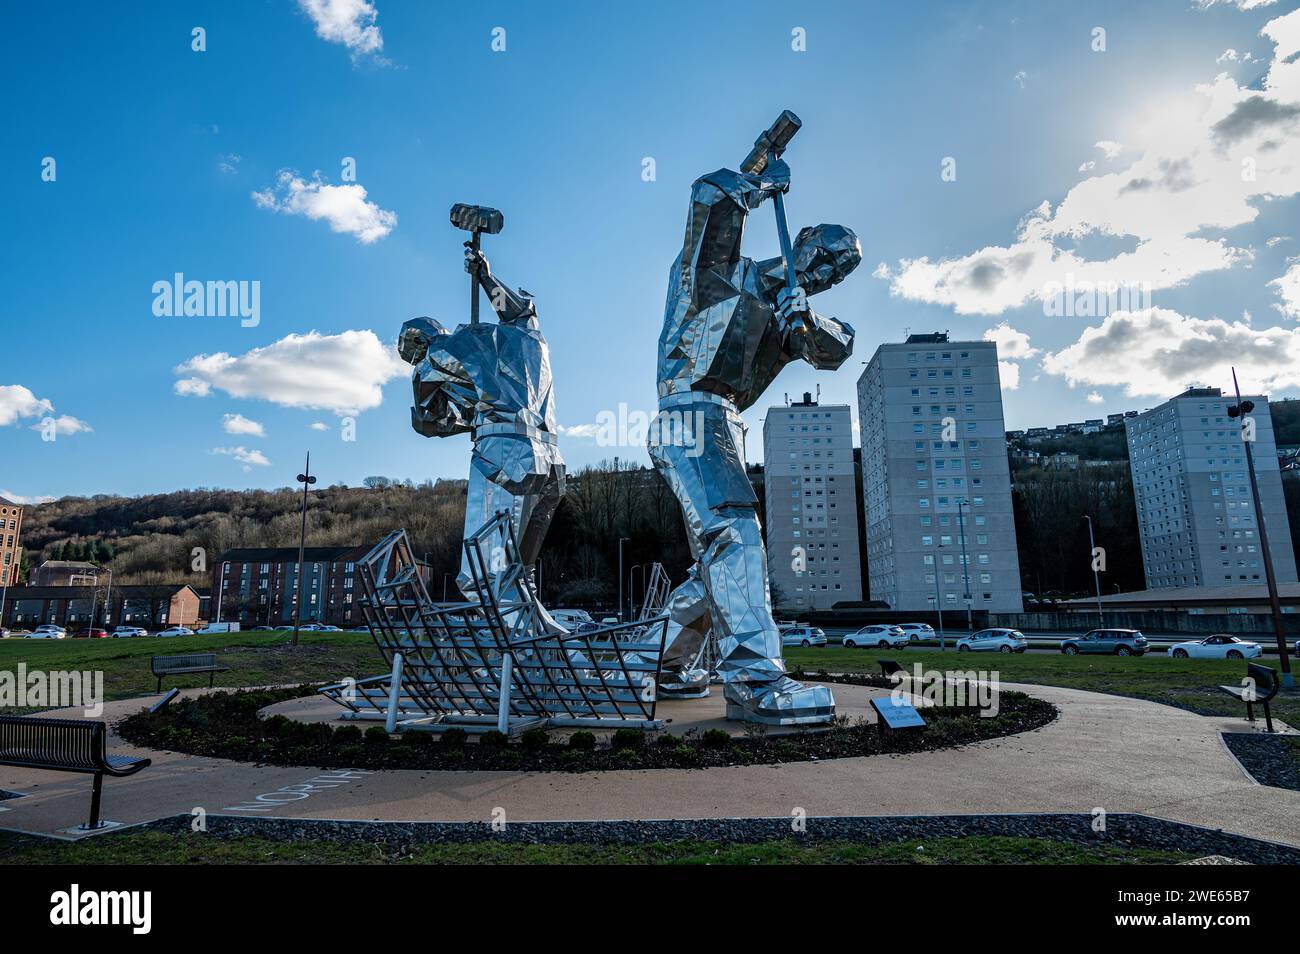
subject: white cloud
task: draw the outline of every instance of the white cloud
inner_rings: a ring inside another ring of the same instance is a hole
[[[325,220],[333,232],[354,235],[361,244],[370,244],[387,236],[397,224],[397,213],[381,208],[366,198],[367,190],[359,184],[329,185],[316,172],[309,182],[290,170],[280,170],[275,187],[250,194],[259,207],[290,215],[302,215],[312,220]]]
[[[1077,341],[1042,358],[1045,372],[1065,378],[1071,387],[1080,385],[1121,387],[1127,396],[1152,396],[1168,398],[1194,382],[1231,388],[1231,368],[1235,365],[1244,387],[1252,392],[1267,392],[1300,385],[1300,329],[1281,328],[1255,329],[1244,322],[1191,318],[1167,309],[1154,308],[1136,312],[1118,312],[1106,317],[1100,325],[1085,329]]]
[[[81,433],[88,433],[93,432],[93,428],[85,422],[69,415],[61,415],[54,419],[54,432],[60,436],[69,436]],[[44,424],[40,422],[31,425],[31,430],[44,430]]]
[[[9,490],[0,488],[0,498],[3,498],[15,504],[26,506],[36,505],[53,501],[55,497],[47,495],[42,495],[28,496],[17,494]]]
[[[223,416],[223,428],[226,433],[238,435],[248,435],[260,437],[265,437],[265,431],[262,424],[247,418],[237,413],[228,413]]]
[[[1033,348],[1028,335],[1013,328],[1006,321],[985,331],[983,335],[983,340],[996,342],[999,358],[1008,359],[1023,359],[1032,357],[1039,353],[1039,349]]]
[[[46,399],[37,398],[29,389],[20,385],[0,385],[0,427],[15,424],[19,418],[28,418],[53,412],[53,404]]]
[[[1042,298],[1050,286],[1115,283],[1158,290],[1178,286],[1201,274],[1226,269],[1251,259],[1251,250],[1232,246],[1223,233],[1257,219],[1259,203],[1300,194],[1300,96],[1300,10],[1269,21],[1260,32],[1275,44],[1269,68],[1259,89],[1240,86],[1225,72],[1211,82],[1164,101],[1142,125],[1140,141],[1126,147],[1105,139],[1096,144],[1107,157],[1122,150],[1139,157],[1119,172],[1087,177],[1073,186],[1055,208],[1045,200],[1020,220],[1013,242],[1004,246],[992,245],[956,258],[932,260],[928,257],[901,260],[890,276],[892,295],[951,307],[959,314],[997,314]],[[1088,237],[1131,239],[1131,246],[1107,259],[1085,259],[1073,247]],[[1254,176],[1243,176],[1242,156],[1252,157]]]
[[[881,261],[872,273],[873,277],[880,279],[885,279],[891,276],[890,268],[886,262]]]
[[[1001,390],[1017,390],[1020,382],[1020,365],[1012,361],[999,360],[998,365]]]
[[[270,466],[270,462],[259,449],[248,449],[242,446],[235,447],[216,447],[211,449],[211,454],[232,457],[243,465],[243,472],[249,472],[255,466]]]
[[[1083,173],[1092,171],[1096,165],[1095,161],[1090,160],[1083,163],[1078,167],[1078,172]]]
[[[1105,399],[1099,392],[1093,391],[1086,395],[1086,400],[1089,404],[1098,405],[1103,404]]]
[[[328,424],[318,421],[310,424],[309,428],[315,431],[326,431],[330,429]]]
[[[1284,274],[1268,283],[1270,287],[1275,287],[1280,298],[1281,302],[1273,306],[1286,317],[1296,320],[1300,320],[1300,257],[1289,260],[1289,267]]]
[[[1026,86],[1028,73],[1026,71],[1022,70],[1014,74],[1013,79],[1023,90]]]
[[[226,154],[219,157],[217,167],[223,174],[232,175],[238,174],[238,166],[242,159],[241,155],[235,154]]]
[[[1285,241],[1290,241],[1291,237],[1287,235],[1272,236],[1266,240],[1266,246],[1271,248]]]
[[[197,378],[189,378],[176,381],[173,387],[176,394],[183,396],[208,397],[212,389],[207,381]]]
[[[233,397],[262,399],[282,406],[310,409],[328,409],[340,414],[354,414],[381,404],[383,384],[410,371],[409,366],[402,362],[394,346],[384,344],[371,330],[354,330],[326,336],[314,331],[302,335],[291,334],[271,344],[235,356],[224,352],[196,355],[174,369],[184,385],[188,394],[206,394],[214,387]]]
[[[343,44],[355,55],[377,53],[383,49],[383,37],[380,29],[376,24],[377,8],[366,0],[299,0],[299,6],[312,20],[318,36],[326,41]]]
[[[1278,0],[1194,0],[1195,6],[1202,10],[1207,10],[1216,6],[1235,6],[1238,10],[1245,11],[1266,7],[1275,4]]]
[[[587,423],[574,426],[558,425],[558,429],[561,434],[571,437],[585,439],[595,438],[599,433],[600,429],[600,425],[593,423]]]
[[[56,416],[53,404],[47,399],[37,397],[27,388],[21,385],[0,385],[0,427],[17,424],[22,419],[39,418],[30,428],[34,430],[45,430],[45,421],[52,420],[54,433],[61,436],[69,436],[93,431],[90,425],[75,417],[65,414]]]
[[[1118,142],[1110,140],[1101,140],[1094,144],[1095,148],[1100,149],[1107,160],[1112,160],[1118,157],[1123,150],[1123,145]]]

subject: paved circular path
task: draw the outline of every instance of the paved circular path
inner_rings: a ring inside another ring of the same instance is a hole
[[[256,817],[423,821],[488,821],[503,811],[507,821],[784,817],[801,808],[810,816],[1035,812],[1137,812],[1300,846],[1300,793],[1256,784],[1243,772],[1220,739],[1221,731],[1246,731],[1244,718],[1205,717],[1156,703],[1064,688],[1003,684],[1058,705],[1062,715],[1051,725],[1028,733],[947,750],[788,764],[688,770],[635,770],[594,773],[458,772],[423,770],[356,772],[334,769],[262,767],[210,758],[139,750],[113,736],[110,751],[151,756],[155,764],[132,778],[105,780],[104,817],[130,825],[193,810]],[[0,801],[0,828],[63,835],[87,817],[90,784],[88,777],[0,766],[0,789],[29,793],[26,797]],[[108,703],[102,717],[111,723],[140,708],[140,699]],[[846,705],[857,687],[836,686]]]

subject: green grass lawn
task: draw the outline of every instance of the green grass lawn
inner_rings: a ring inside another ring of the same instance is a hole
[[[745,845],[692,841],[654,843],[642,845],[532,845],[486,842],[415,845],[355,844],[335,840],[283,841],[251,836],[230,839],[200,834],[181,835],[152,831],[138,831],[86,839],[70,844],[0,832],[0,862],[7,864],[258,864],[262,863],[361,864],[628,864],[632,865],[783,864],[1165,864],[1190,860],[1194,855],[1173,851],[1013,837],[977,837],[912,840],[871,845],[847,841],[801,842],[785,839]]]
[[[21,661],[30,670],[103,670],[106,701],[154,693],[156,681],[150,670],[150,656],[191,652],[216,652],[220,664],[230,667],[230,671],[216,674],[215,685],[229,687],[332,681],[348,676],[359,678],[383,672],[386,667],[369,633],[301,633],[299,647],[290,646],[291,632],[280,631],[171,638],[29,640],[18,638],[0,640],[0,670],[14,671]],[[163,688],[207,686],[207,675],[168,676]]]
[[[786,648],[786,663],[810,671],[880,673],[878,659],[890,657],[909,669],[919,661],[927,670],[998,670],[1000,681],[1059,686],[1147,699],[1205,714],[1245,717],[1244,705],[1214,688],[1218,685],[1238,685],[1247,672],[1245,661],[1174,659],[1160,652],[1139,657],[1097,656],[1066,656],[1062,654],[961,653],[931,649],[877,650],[829,646],[817,648]],[[1274,715],[1294,726],[1300,725],[1300,691],[1280,692],[1271,704]]]

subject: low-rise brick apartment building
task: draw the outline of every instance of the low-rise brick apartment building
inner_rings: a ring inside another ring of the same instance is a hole
[[[227,551],[212,569],[213,585],[209,611],[214,621],[238,622],[243,626],[292,624],[294,617],[294,601],[297,591],[298,549],[294,547],[278,548],[240,548]],[[362,617],[357,605],[363,589],[355,565],[374,545],[307,547],[304,556],[305,599],[301,618],[303,622],[314,622],[349,627],[361,625]]]
[[[0,616],[0,626],[15,629],[32,629],[41,624],[56,624],[69,629],[90,626],[93,609],[95,625],[111,629],[118,625],[132,625],[148,628],[161,628],[177,625],[191,626],[200,620],[200,598],[193,588],[184,584],[151,584],[111,586],[102,583],[98,586],[20,586],[7,588]],[[110,604],[106,613],[105,601]]]
[[[20,578],[22,559],[21,535],[24,507],[14,502],[0,496],[0,586],[14,586],[21,582]]]

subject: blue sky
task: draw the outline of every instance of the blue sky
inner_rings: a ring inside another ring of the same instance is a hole
[[[912,331],[948,330],[956,338],[999,338],[1008,427],[1055,423],[1152,405],[1185,383],[1223,384],[1228,360],[1237,360],[1246,389],[1300,394],[1300,135],[1300,15],[1295,2],[1038,3],[770,3],[724,4],[486,3],[473,6],[388,0],[265,0],[245,3],[37,4],[12,10],[0,46],[7,69],[0,151],[6,203],[0,349],[0,494],[29,500],[68,494],[145,493],[193,486],[272,487],[291,483],[308,449],[323,483],[464,476],[468,439],[423,440],[408,427],[409,379],[388,351],[403,319],[426,314],[451,325],[466,318],[468,290],[447,208],[461,200],[503,208],[507,228],[484,245],[500,277],[533,293],[551,346],[564,453],[573,467],[616,455],[644,462],[641,448],[605,447],[585,433],[603,410],[654,408],[655,355],[668,269],[680,243],[691,180],[738,160],[783,107],[797,111],[805,126],[789,150],[791,226],[839,221],[859,233],[864,265],[813,304],[857,328],[855,356],[834,374],[791,365],[749,415],[751,460],[760,452],[762,407],[821,384],[822,401],[855,403],[855,380],[877,345]],[[153,284],[180,272],[188,279],[259,282],[259,319],[155,316]],[[1153,308],[1105,317],[1049,317],[1043,290],[1067,275],[1149,283]],[[775,254],[775,232],[765,208],[751,223],[746,254]],[[341,419],[355,419],[355,441],[341,440]],[[194,27],[205,29],[206,50],[192,50]],[[944,158],[955,159],[956,179],[942,177]]]

